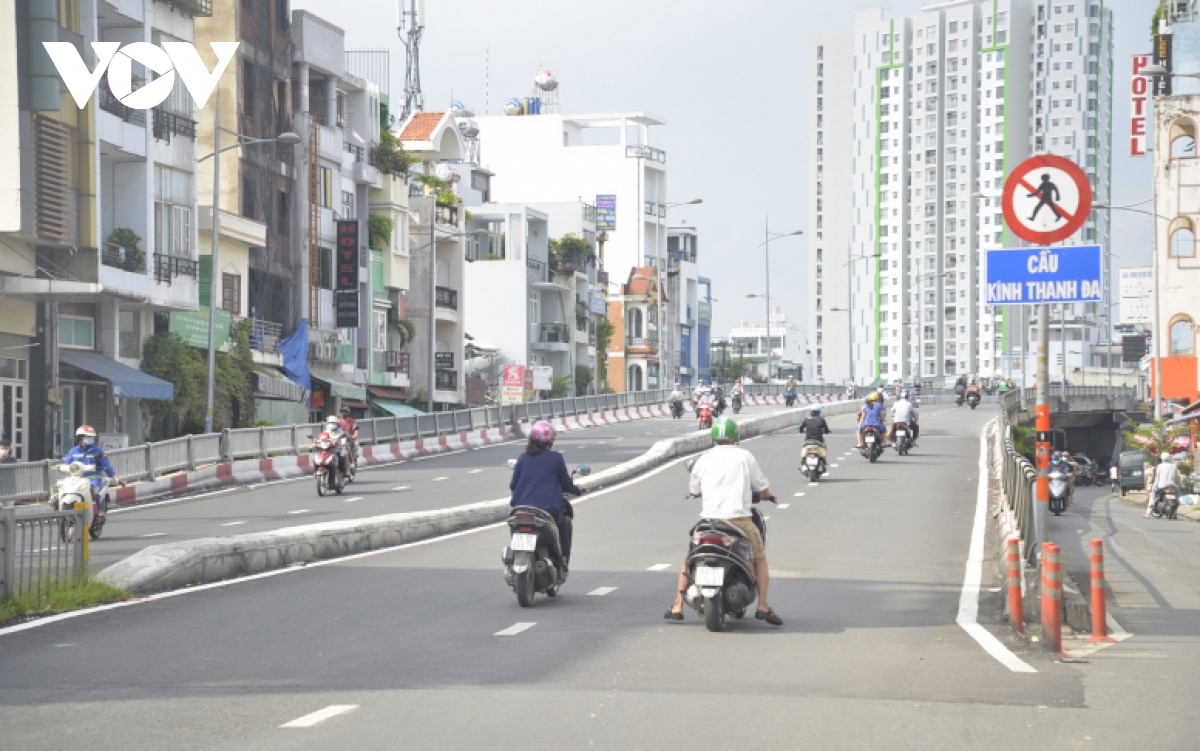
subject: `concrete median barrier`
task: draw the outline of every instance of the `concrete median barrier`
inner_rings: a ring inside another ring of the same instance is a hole
[[[107,568],[98,575],[99,580],[131,592],[143,594],[239,577],[276,569],[411,543],[500,522],[507,517],[510,502],[505,498],[438,510],[397,514],[292,527],[267,532],[192,540],[151,546]],[[587,489],[609,487],[634,478],[673,459],[707,449],[712,444],[707,430],[657,442],[640,456],[582,479],[578,484]],[[760,417],[738,419],[741,437],[748,438],[790,428],[804,419],[807,409],[797,408]],[[856,412],[858,401],[827,404],[822,409],[831,416]]]

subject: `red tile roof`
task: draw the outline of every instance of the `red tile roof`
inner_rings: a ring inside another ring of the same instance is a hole
[[[650,283],[655,277],[655,267],[636,267],[631,270],[629,281],[626,286],[626,295],[646,295],[649,291]]]
[[[401,141],[428,141],[438,125],[445,116],[445,112],[418,112],[413,115],[405,126],[399,137]]]

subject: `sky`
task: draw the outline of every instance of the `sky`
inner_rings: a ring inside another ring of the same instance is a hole
[[[426,26],[420,47],[421,81],[426,110],[444,109],[454,97],[481,114],[500,114],[505,99],[532,94],[534,74],[543,67],[558,77],[562,113],[646,111],[667,122],[651,131],[651,144],[668,151],[668,192],[671,202],[702,198],[703,204],[672,209],[671,223],[693,225],[700,231],[700,273],[713,279],[713,339],[721,338],[742,321],[762,326],[764,301],[745,297],[763,292],[765,272],[761,244],[768,219],[773,232],[808,231],[808,118],[810,101],[808,59],[810,35],[850,27],[856,9],[881,6],[893,17],[913,14],[929,3],[918,0],[818,2],[811,0],[591,0],[426,0]],[[1155,0],[1106,0],[1114,15],[1113,206],[1132,204],[1151,197],[1150,160],[1127,157],[1130,56],[1149,51],[1149,23]],[[293,7],[309,10],[346,30],[347,49],[391,49],[390,95],[395,112],[403,101],[404,47],[396,31],[396,0],[293,0]],[[803,236],[772,242],[770,288],[772,305],[781,307],[791,324],[802,330],[807,326],[805,285],[807,238]],[[1113,211],[1113,247],[1117,267],[1149,264],[1151,228],[1148,216]]]

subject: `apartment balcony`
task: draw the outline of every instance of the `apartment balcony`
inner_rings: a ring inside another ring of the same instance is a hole
[[[177,277],[189,277],[194,280],[198,278],[198,261],[189,258],[155,253],[154,258],[154,277],[156,282],[171,285]]]
[[[153,110],[152,128],[153,138],[170,143],[174,136],[185,137],[195,141],[196,137],[197,121],[166,111],[160,107]]]
[[[458,222],[459,216],[459,210],[457,206],[453,206],[440,204],[436,204],[435,209],[435,220],[437,224],[458,228],[459,224]]]
[[[533,349],[548,351],[568,351],[574,341],[570,326],[565,323],[537,323],[531,324],[530,341]]]
[[[353,345],[347,344],[336,344],[320,342],[310,342],[309,347],[310,352],[309,357],[310,361],[334,364],[352,364],[356,362],[356,355]]]
[[[458,311],[458,291],[447,287],[437,286],[435,289],[435,306],[439,308]]]
[[[101,142],[115,147],[124,154],[144,158],[146,154],[146,111],[131,109],[120,102],[109,89],[107,79],[103,79],[96,95],[96,100],[99,106],[96,117],[96,136]],[[134,76],[134,90],[140,88],[145,82]]]
[[[668,156],[664,150],[644,145],[642,146],[626,146],[626,157],[643,159],[654,162],[665,164]]]
[[[135,254],[130,250],[111,243],[104,243],[101,253],[101,263],[106,266],[128,272],[140,274],[145,274],[147,271],[144,253]]]
[[[435,370],[435,391],[448,391],[457,392],[458,388],[458,375],[457,371],[451,370]]]
[[[626,348],[630,354],[648,354],[658,349],[658,341],[656,337],[642,337],[626,336]]]
[[[282,337],[282,326],[278,323],[251,318],[252,323],[249,341],[252,351],[273,355],[279,354],[279,343]],[[239,325],[246,318],[240,317],[232,317],[230,324],[230,337],[234,335]]]
[[[212,0],[152,0],[156,3],[160,3],[164,4],[186,16],[193,17],[209,17],[213,16]]]
[[[576,344],[587,344],[589,337],[589,328],[590,320],[588,316],[577,316],[574,329],[574,340]]]
[[[99,86],[98,97],[99,107],[101,111],[114,115],[123,122],[144,128],[146,124],[146,115],[144,110],[132,109],[126,106],[111,92],[106,77]],[[133,76],[133,84],[132,89],[136,91],[145,85],[145,81],[137,76]]]

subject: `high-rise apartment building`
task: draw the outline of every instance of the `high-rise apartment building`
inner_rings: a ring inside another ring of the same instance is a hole
[[[827,381],[952,380],[961,375],[1009,375],[1020,368],[1021,341],[1014,308],[983,306],[984,250],[1021,244],[1005,230],[998,198],[1009,170],[1030,154],[1053,153],[1071,158],[1090,174],[1098,201],[1109,200],[1111,112],[1111,11],[1095,2],[966,1],[934,4],[910,18],[888,19],[880,8],[858,12],[853,29],[815,38],[811,52],[813,111],[810,124],[811,188],[810,319],[817,377]],[[1092,305],[1066,311],[1084,341],[1095,339],[1098,311]],[[1106,217],[1097,213],[1071,241],[1107,244],[1109,229]]]

